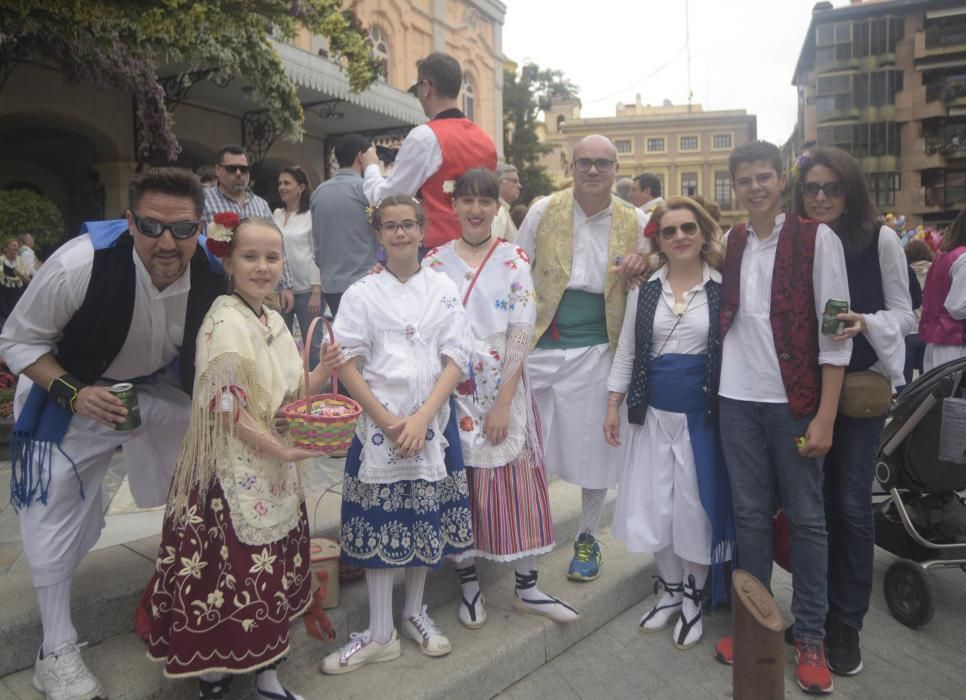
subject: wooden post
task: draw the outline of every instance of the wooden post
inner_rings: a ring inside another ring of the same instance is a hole
[[[733,573],[733,594],[732,599],[734,659],[733,670],[733,700],[782,700],[784,696],[784,660],[783,621],[775,600],[762,583],[746,571],[739,569]]]

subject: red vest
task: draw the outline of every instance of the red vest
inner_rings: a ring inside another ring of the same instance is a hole
[[[495,146],[489,136],[476,124],[465,118],[432,119],[426,124],[434,133],[442,150],[442,166],[424,182],[419,191],[426,217],[426,233],[423,245],[427,248],[437,247],[460,236],[461,226],[453,209],[451,195],[442,188],[447,181],[455,182],[464,173],[472,168],[481,167],[495,171],[497,159]]]
[[[936,256],[928,272],[923,291],[921,316],[919,328],[920,340],[929,343],[945,345],[966,345],[966,322],[953,318],[945,308],[945,301],[951,286],[951,269],[956,260],[966,252],[966,246],[962,246],[950,251],[944,252]]]
[[[812,278],[817,222],[802,219],[789,212],[780,233],[773,272],[770,312],[771,325],[782,378],[791,411],[797,418],[817,413],[821,392],[821,372],[818,360],[819,351],[817,342],[818,324],[815,309]],[[736,224],[729,235],[721,292],[720,331],[723,342],[737,312],[741,294],[740,281],[741,263],[748,235],[745,224]]]

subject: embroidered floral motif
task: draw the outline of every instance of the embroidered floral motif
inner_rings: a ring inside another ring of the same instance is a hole
[[[430,267],[434,269],[442,266],[444,262],[437,257],[432,257],[428,263]]]
[[[372,438],[371,437],[372,444],[378,446],[384,443],[385,439],[382,433],[373,433]]]
[[[459,424],[460,430],[467,432],[471,432],[474,427],[474,422],[471,416],[465,416],[461,418]]]
[[[456,392],[458,395],[465,396],[472,395],[474,391],[474,381],[472,377],[471,377],[456,385]]]
[[[441,303],[448,309],[453,309],[459,304],[459,300],[455,297],[441,297]]]

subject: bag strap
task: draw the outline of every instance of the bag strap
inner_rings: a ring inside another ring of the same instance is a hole
[[[315,328],[319,321],[322,321],[328,333],[330,344],[334,344],[335,340],[333,327],[329,321],[323,317],[315,317],[310,324],[303,340],[304,347],[302,354],[303,358],[304,378],[305,391],[308,392],[308,387],[310,371],[309,365],[312,341]],[[332,387],[332,392],[338,395],[338,384],[337,373],[334,369],[331,375]],[[320,362],[321,360],[322,346],[320,343]]]
[[[495,250],[499,245],[501,239],[497,238],[492,245],[489,251],[477,269],[464,295],[462,302],[465,307],[472,291],[483,269]]]

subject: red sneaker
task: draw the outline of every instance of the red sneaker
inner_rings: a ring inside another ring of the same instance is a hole
[[[795,676],[800,688],[808,694],[829,694],[833,692],[833,681],[827,663],[823,642],[805,642],[797,639],[795,643],[796,665]]]
[[[725,665],[732,665],[734,661],[733,638],[729,636],[730,637],[725,637],[718,641],[713,650],[714,658]]]

